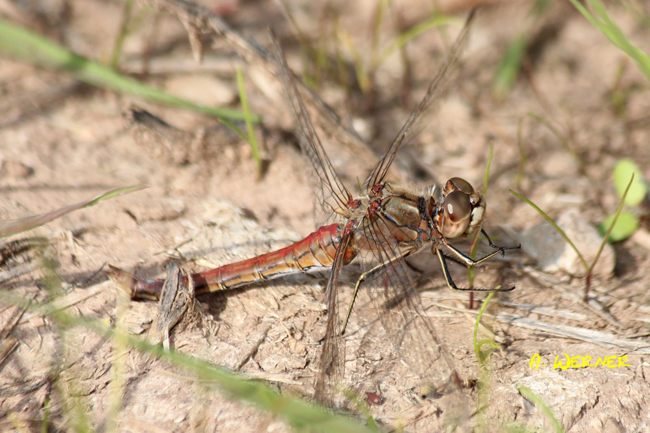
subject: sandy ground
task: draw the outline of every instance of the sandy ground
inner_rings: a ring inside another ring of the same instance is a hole
[[[120,290],[100,271],[108,263],[134,271],[139,277],[162,277],[170,256],[186,258],[185,267],[195,271],[233,262],[280,248],[309,234],[315,227],[309,165],[296,144],[291,117],[275,78],[255,63],[233,55],[223,40],[207,51],[203,66],[194,63],[184,27],[173,17],[135,8],[136,28],[125,40],[121,64],[126,71],[143,72],[143,52],[150,56],[148,83],[199,103],[240,109],[234,69],[242,67],[252,110],[264,116],[265,134],[258,132],[269,169],[259,180],[249,146],[212,118],[78,85],[68,77],[4,59],[0,63],[1,110],[0,126],[0,219],[12,219],[56,209],[116,187],[145,183],[152,187],[72,214],[18,238],[42,236],[52,240],[47,255],[56,261],[67,311],[113,324],[118,320],[133,334],[145,333],[157,311],[155,302],[129,302],[119,314]],[[481,186],[490,143],[495,146],[485,227],[502,245],[516,245],[521,232],[542,221],[535,211],[508,192],[518,190],[553,216],[574,208],[595,226],[616,209],[617,200],[610,176],[615,162],[631,156],[650,179],[649,85],[633,63],[567,3],[558,1],[538,17],[531,16],[531,2],[500,2],[482,9],[473,27],[460,75],[421,136],[397,155],[395,176],[420,186],[458,175]],[[594,278],[591,303],[582,302],[584,279],[562,273],[543,274],[523,252],[511,252],[479,269],[477,285],[515,284],[516,290],[496,296],[483,319],[485,336],[492,336],[502,348],[493,355],[484,413],[471,417],[464,427],[498,432],[514,425],[549,432],[551,421],[516,389],[525,385],[546,404],[567,432],[640,431],[650,428],[650,381],[648,326],[649,247],[643,229],[631,239],[615,245],[615,272]],[[70,404],[87,411],[94,430],[106,430],[113,361],[121,359],[124,400],[116,420],[118,431],[286,431],[286,424],[242,403],[230,401],[184,371],[134,352],[116,353],[113,342],[80,327],[62,332],[49,318],[2,301],[0,327],[5,343],[15,336],[16,346],[0,364],[0,424],[3,430],[39,430],[46,399],[51,399],[51,429],[70,430]],[[311,397],[326,316],[323,300],[327,273],[281,279],[244,290],[199,297],[199,317],[173,331],[171,343],[176,350],[269,382],[273,388],[292,395]],[[324,144],[334,166],[353,191],[386,148],[433,77],[458,28],[448,26],[441,32],[431,30],[407,45],[411,86],[403,87],[404,64],[395,53],[377,71],[374,104],[354,86],[325,77],[317,91],[372,144],[366,148],[352,148],[332,138]],[[383,396],[384,402],[369,409],[383,430],[439,431],[447,421],[436,401],[421,401],[416,397],[417,378],[393,351],[364,294],[353,312],[347,344],[345,384],[362,397],[367,391]],[[109,58],[120,25],[122,2],[103,0],[43,1],[40,17],[9,7],[8,17],[100,62]],[[467,295],[447,289],[435,258],[427,251],[416,258],[423,304],[465,384],[479,379],[479,368],[471,343],[476,311],[467,309]],[[335,14],[368,66],[376,1],[330,2],[331,8],[301,1],[287,3],[303,34],[316,43]],[[239,31],[267,45],[266,27],[273,25],[296,72],[309,64],[296,42],[295,30],[274,1],[204,3]],[[525,70],[506,99],[497,102],[491,92],[491,80],[509,43],[521,33],[532,35]],[[430,2],[393,2],[377,43],[384,48],[396,39],[396,15],[406,27],[428,18]],[[40,303],[48,298],[42,261],[34,270],[3,282],[3,293]],[[609,5],[614,19],[640,49],[650,53],[650,38],[639,17],[642,1],[625,8]],[[125,115],[134,103],[182,131],[168,140],[132,128]],[[623,357],[622,366],[552,369],[556,356],[564,363],[568,357]],[[344,310],[360,271],[353,265],[343,273],[339,297]],[[443,10],[463,18],[469,12],[466,2],[442,2]],[[7,272],[29,260],[24,254],[4,255],[2,265]],[[466,282],[464,270],[453,269],[457,282]],[[477,401],[477,388],[467,388],[468,401]],[[60,402],[61,388],[75,399]],[[613,95],[625,97],[617,110]]]

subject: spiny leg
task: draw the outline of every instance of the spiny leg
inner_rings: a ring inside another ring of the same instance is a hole
[[[343,335],[345,332],[353,306],[357,296],[360,285],[367,279],[371,277],[376,273],[380,271],[385,267],[389,265],[394,261],[401,259],[403,259],[413,253],[415,251],[408,251],[403,255],[398,258],[400,259],[395,258],[392,260],[387,261],[376,266],[370,270],[362,274],[357,281],[353,294],[353,297],[350,303],[346,317],[342,329],[341,335]]]
[[[358,293],[359,288],[362,282],[376,272],[384,268],[387,263],[378,265],[369,271],[363,273],[358,279],[353,293],[353,297],[350,303],[346,317],[342,328],[341,335],[344,335],[346,330],[350,315],[355,301]]]
[[[444,240],[443,243],[456,257],[448,257],[439,249],[433,246],[440,261],[444,276],[448,286],[454,290],[476,292],[495,292],[493,291],[504,292],[514,290],[515,286],[505,289],[481,289],[471,288],[473,289],[459,288],[453,281],[446,262],[446,257],[460,264],[464,264],[468,266],[474,266],[482,263],[500,253],[503,254],[505,250],[517,249],[521,246],[511,247],[501,247],[493,244],[489,236],[482,228],[481,231],[488,241],[490,246],[496,250],[476,260],[471,258]],[[367,279],[391,263],[393,261],[387,261],[362,274],[357,281],[344,323],[342,328],[341,335],[345,333],[351,312],[358,293],[360,285]],[[402,259],[412,253],[412,250],[403,255]]]
[[[503,252],[506,250],[510,250],[519,249],[521,248],[521,244],[518,245],[513,247],[503,247],[495,245],[491,240],[491,239],[484,229],[481,229],[481,233],[485,236],[487,241],[488,241],[489,246],[495,249],[497,249]]]
[[[476,260],[471,258],[447,242],[448,241],[444,238],[441,239],[442,244],[450,251],[464,264],[468,266],[475,266],[495,256],[500,253],[503,255],[506,250],[518,249],[522,246],[519,245],[514,247],[503,247],[493,244],[489,236],[482,228],[481,233],[485,236],[490,246],[496,250]],[[439,250],[436,248],[437,252]]]
[[[466,288],[459,288],[454,282],[449,271],[445,256],[440,249],[436,248],[434,244],[434,248],[439,259],[447,285],[453,290],[475,292],[501,292],[512,291],[515,287],[504,289],[488,289]],[[445,245],[458,256],[468,260],[463,260],[463,262],[468,264],[468,266],[478,264],[492,257],[500,252],[498,250],[478,260],[474,260],[466,256],[461,252],[449,245]]]
[[[450,244],[443,240],[443,245],[450,251],[464,264],[468,266],[475,266],[495,256],[501,252],[503,255],[504,250],[502,247],[476,260],[471,258]],[[440,251],[434,244],[435,251]]]

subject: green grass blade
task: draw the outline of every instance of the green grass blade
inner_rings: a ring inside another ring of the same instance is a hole
[[[251,404],[275,416],[281,417],[295,429],[329,433],[376,433],[376,430],[360,424],[352,418],[333,413],[329,409],[313,404],[307,403],[298,398],[279,394],[260,381],[244,379],[238,375],[192,356],[182,354],[175,351],[167,351],[160,345],[153,345],[138,337],[125,334],[120,336],[124,343],[130,347],[186,369],[196,375],[204,382],[213,382],[230,398]],[[52,305],[31,304],[26,300],[6,292],[0,292],[0,300],[10,304],[23,306],[53,318],[61,329],[68,329],[77,325],[91,330],[106,338],[116,338],[116,331],[98,321],[84,317],[75,317]]]
[[[499,101],[504,100],[510,92],[516,80],[520,70],[528,38],[528,34],[522,33],[513,40],[507,50],[496,72],[492,81],[492,93],[494,98]]]
[[[577,0],[570,0],[574,7],[579,10],[581,14],[603,33],[611,42],[633,59],[639,69],[646,77],[650,82],[650,57],[631,44],[615,23],[610,18],[603,4],[598,0],[587,0],[587,1],[598,17],[593,14]]]
[[[147,100],[153,102],[191,110],[214,116],[222,120],[226,120],[224,124],[231,126],[226,119],[239,120],[244,120],[245,116],[241,111],[215,108],[193,103],[141,83],[114,70],[72,52],[63,47],[40,36],[4,20],[0,20],[0,53],[47,69],[68,73],[76,79],[89,84]],[[259,122],[262,118],[257,115],[252,115],[253,122]]]
[[[489,176],[491,168],[491,164],[493,159],[494,144],[490,142],[490,147],[488,156],[488,160],[486,166],[485,172],[484,174],[483,189],[482,193],[484,198],[486,197],[489,180]]]
[[[395,41],[390,45],[378,56],[378,60],[371,66],[373,70],[383,63],[391,55],[396,51],[402,48],[412,40],[421,34],[433,28],[455,23],[459,26],[462,26],[462,21],[457,18],[450,16],[437,14],[427,20],[412,27],[399,35]]]
[[[53,384],[52,390],[57,396],[61,408],[57,407],[57,412],[61,411],[66,420],[70,431],[80,433],[92,433],[90,417],[87,407],[82,400],[78,376],[70,376],[64,380],[61,376],[63,365],[58,358],[53,364],[53,368],[50,373]],[[50,299],[55,299],[62,291],[62,282],[60,276],[58,264],[53,258],[42,254],[39,258],[41,263],[40,269],[43,275],[41,285]],[[52,315],[53,329],[58,341],[56,351],[60,356],[64,353],[62,349],[66,344],[66,335],[67,324],[58,319],[62,314]],[[33,311],[37,311],[42,304],[31,302],[27,304],[10,302],[15,305],[22,305]],[[53,311],[53,301],[46,305]],[[55,367],[57,362],[61,363]]]
[[[366,94],[370,92],[371,88],[371,80],[368,71],[363,62],[363,59],[361,54],[357,48],[355,43],[349,32],[339,26],[337,29],[337,38],[349,52],[353,60],[355,72],[359,86],[363,93]]]
[[[484,176],[483,187],[483,197],[486,197],[490,171],[493,158],[493,154],[494,146],[491,142]],[[475,259],[478,246],[478,240],[482,232],[478,231],[475,234],[470,247],[469,256],[473,259]],[[468,279],[469,283],[469,287],[473,287],[473,279],[475,274],[474,270],[474,266],[470,266],[467,270]]]
[[[377,65],[381,64],[378,61],[378,45],[381,33],[382,33],[382,28],[390,0],[378,0],[377,9],[375,13],[371,45],[371,62],[370,60],[371,68],[371,72]]]
[[[238,68],[236,72],[239,94],[242,107],[244,113],[247,130],[247,141],[250,145],[253,157],[258,169],[258,178],[261,177],[262,171],[262,161],[260,155],[255,133],[253,126],[252,114],[250,112],[244,85],[243,74],[241,68]]]
[[[45,398],[43,405],[43,418],[41,421],[41,430],[40,428],[41,433],[48,433],[50,425],[49,426],[50,420],[51,409],[50,400],[50,394],[48,393]]]
[[[586,271],[588,271],[589,267],[586,261],[582,255],[577,248],[560,227],[542,210],[531,201],[523,196],[512,190],[510,190],[511,193],[523,201],[527,203],[532,207],[554,227],[569,244],[574,250],[577,254],[584,266]]]
[[[260,408],[284,419],[295,428],[302,429],[308,429],[312,431],[341,433],[346,432],[372,432],[373,430],[367,428],[348,418],[330,413],[327,409],[306,403],[298,399],[278,394],[262,383],[243,379],[234,374],[218,368],[207,362],[175,352],[166,353],[161,346],[155,346],[126,335],[129,345],[142,351],[170,361],[179,366],[184,367],[198,374],[201,378],[213,381],[232,398],[254,404]],[[107,337],[113,335],[113,331],[89,321],[82,326],[93,328]]]
[[[517,137],[517,142],[520,158],[520,162],[516,182],[517,187],[519,188],[524,177],[526,167],[528,163],[528,157],[525,150],[522,137],[523,123],[524,117],[521,117],[518,122]]]
[[[129,348],[127,339],[125,338],[128,334],[125,323],[126,312],[129,310],[129,298],[124,294],[118,294],[116,301],[114,335],[112,347],[113,355],[110,370],[111,379],[107,387],[107,412],[105,430],[108,433],[119,432],[118,428],[120,416],[120,411],[123,406],[124,402],[126,387],[126,364],[128,357],[128,352]]]
[[[362,414],[365,419],[366,423],[368,424],[368,428],[372,429],[375,433],[379,433],[380,431],[375,421],[372,416],[368,403],[357,395],[353,390],[347,389],[340,390],[346,398],[355,405],[358,411]]]
[[[528,112],[527,115],[532,118],[536,120],[545,126],[561,141],[563,145],[570,154],[573,157],[580,163],[582,164],[577,154],[572,148],[569,142],[569,139],[564,135],[548,121],[540,116],[532,112]]]
[[[480,309],[474,326],[473,341],[474,348],[477,359],[481,364],[485,364],[486,356],[481,355],[481,348],[484,344],[488,344],[493,348],[497,349],[500,347],[491,340],[484,340],[478,341],[478,332],[479,326],[482,316],[490,301],[496,292],[490,292]],[[497,287],[496,290],[497,290],[501,287]]]
[[[486,413],[490,402],[490,390],[493,376],[492,371],[491,355],[495,351],[490,349],[482,351],[483,345],[487,345],[493,349],[499,349],[498,345],[490,339],[485,339],[478,342],[478,330],[483,315],[490,301],[496,292],[490,292],[480,309],[474,325],[473,344],[476,358],[480,365],[479,375],[477,387],[477,406],[476,419],[478,422],[476,431],[488,431],[487,426],[488,418]]]
[[[125,0],[123,3],[123,7],[120,22],[120,26],[110,58],[109,64],[110,68],[115,69],[118,67],[119,61],[122,53],[122,49],[128,33],[130,20],[131,22],[134,4],[134,0]]]
[[[14,220],[7,221],[0,223],[0,238],[2,238],[33,229],[52,221],[76,210],[95,205],[104,200],[146,188],[149,186],[143,185],[135,186],[115,189],[90,199],[53,211],[46,213]]]
[[[549,407],[538,397],[531,391],[527,388],[521,385],[516,387],[523,397],[530,401],[538,407],[546,416],[550,421],[556,433],[564,433],[563,427],[555,417]]]

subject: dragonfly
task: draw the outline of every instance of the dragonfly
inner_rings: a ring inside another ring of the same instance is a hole
[[[501,247],[494,244],[482,228],[486,210],[486,199],[461,177],[450,178],[442,188],[434,185],[419,191],[395,185],[385,179],[399,149],[417,134],[418,127],[444,91],[458,66],[461,51],[466,42],[473,17],[472,13],[422,100],[362,185],[362,193],[354,197],[346,187],[332,165],[316,132],[279,42],[272,34],[275,62],[293,114],[301,149],[311,162],[319,212],[339,221],[323,225],[303,239],[281,249],[252,258],[190,275],[196,294],[229,290],[258,282],[302,272],[330,270],[325,296],[328,315],[320,362],[320,370],[315,387],[317,397],[325,398],[333,384],[343,376],[344,350],[344,333],[360,286],[367,286],[372,302],[382,309],[381,320],[396,349],[418,375],[431,382],[461,386],[450,358],[442,348],[442,343],[421,302],[405,258],[428,247],[439,260],[447,285],[454,290],[495,291],[491,289],[458,287],[452,278],[446,260],[451,260],[469,266],[475,266],[514,247]],[[134,299],[160,299],[164,280],[138,279],[117,267],[108,272]],[[341,269],[356,259],[364,263],[365,269],[357,282],[345,321],[341,320],[338,309],[338,292]],[[451,244],[450,239],[466,238],[481,231],[493,251],[475,260]],[[444,387],[439,385],[437,393],[441,393]]]

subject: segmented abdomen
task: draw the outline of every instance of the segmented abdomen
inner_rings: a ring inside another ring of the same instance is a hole
[[[236,263],[226,265],[207,271],[191,275],[197,294],[237,288],[245,285],[286,275],[299,272],[307,272],[311,270],[331,266],[341,239],[342,226],[337,224],[321,227],[302,240],[279,250]],[[109,273],[124,289],[128,291],[133,299],[159,299],[164,280],[138,280],[115,268]],[[351,261],[356,254],[353,245],[349,245],[345,254],[345,263]]]

